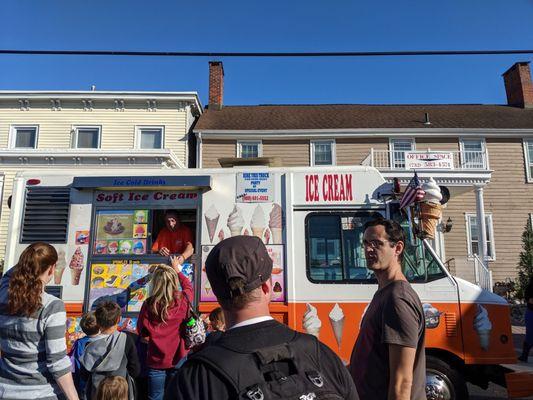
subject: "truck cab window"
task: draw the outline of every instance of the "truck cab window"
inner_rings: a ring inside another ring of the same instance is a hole
[[[308,278],[311,282],[320,283],[376,283],[374,273],[367,268],[364,250],[362,246],[363,236],[363,228],[366,222],[381,216],[378,212],[324,213],[310,213],[306,219],[306,265]],[[406,277],[410,282],[423,282],[443,278],[445,274],[438,262],[433,256],[428,249],[423,247],[421,241],[418,246],[413,246],[407,241],[404,255],[403,270]],[[404,225],[405,230],[408,226]]]

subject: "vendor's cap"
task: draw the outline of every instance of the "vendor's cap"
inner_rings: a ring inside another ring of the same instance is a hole
[[[224,240],[215,246],[208,255],[206,262],[206,273],[215,296],[220,299],[230,299],[255,289],[270,278],[272,271],[272,261],[268,254],[266,247],[260,239],[254,236],[236,236]],[[230,278],[242,278],[245,284],[244,289],[231,289],[229,283]]]

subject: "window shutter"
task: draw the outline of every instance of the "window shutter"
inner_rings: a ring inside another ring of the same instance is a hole
[[[37,241],[43,241],[51,243],[66,243],[68,231],[68,222],[70,198],[70,187],[27,187],[26,194],[24,213],[23,217],[21,243],[29,243]]]

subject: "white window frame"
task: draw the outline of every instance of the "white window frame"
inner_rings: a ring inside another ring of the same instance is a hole
[[[486,257],[485,261],[496,261],[496,249],[494,236],[493,221],[492,213],[485,213],[485,218],[489,219],[488,229],[490,230],[487,233],[491,240],[489,241],[492,247],[492,255]],[[470,218],[473,217],[477,218],[477,213],[465,213],[465,220],[467,240],[467,253],[469,259],[473,259],[474,255],[471,252],[472,244],[470,230]],[[479,249],[479,243],[478,246]]]
[[[163,125],[137,125],[139,126],[135,126],[135,131],[134,148],[137,149],[141,149],[141,131],[145,129],[148,130],[152,130],[157,129],[161,130],[161,146],[160,150],[165,148],[165,126]],[[146,150],[152,150],[150,149],[143,149]]]
[[[393,137],[389,138],[389,164],[391,169],[402,169],[400,168],[396,168],[394,165],[394,141],[398,140],[398,141],[402,140],[411,142],[411,150],[409,151],[416,151],[416,142],[414,137]]]
[[[242,146],[243,144],[247,144],[258,145],[258,157],[262,157],[263,155],[262,141],[260,140],[238,140],[236,144],[236,150],[237,158],[241,158],[241,152]]]
[[[311,166],[315,166],[315,144],[318,143],[330,143],[331,145],[331,156],[332,162],[333,163],[329,164],[333,166],[336,165],[336,143],[335,139],[327,139],[323,140],[311,140],[310,143],[310,164]],[[327,165],[321,164],[320,166],[329,166]]]
[[[102,128],[100,125],[73,125],[72,128],[72,141],[71,145],[73,149],[78,149],[78,131],[81,129],[97,129],[98,131],[98,140],[97,147],[95,148],[80,148],[80,149],[89,151],[94,150],[98,150],[101,148]]]
[[[533,176],[531,173],[531,166],[533,166],[533,160],[529,160],[529,156],[528,145],[530,142],[533,146],[533,138],[529,138],[531,139],[523,139],[523,145],[524,157],[526,173],[526,182],[529,183],[533,183]]]
[[[485,157],[485,168],[489,170],[489,162],[488,153],[486,145],[486,141],[484,137],[475,137],[471,138],[467,137],[460,137],[459,140],[460,156],[460,160],[462,160],[465,149],[464,148],[464,142],[473,141],[480,141],[481,145],[481,150],[484,154],[483,153],[483,157]]]
[[[11,149],[20,149],[33,150],[38,148],[39,134],[39,125],[33,124],[16,124],[10,126],[9,134],[8,147]],[[35,143],[34,147],[19,147],[21,148],[16,147],[16,133],[19,128],[35,128],[36,132],[35,139]]]

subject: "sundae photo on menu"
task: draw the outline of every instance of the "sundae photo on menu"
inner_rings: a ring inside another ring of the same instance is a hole
[[[130,239],[133,237],[133,216],[134,210],[120,210],[114,211],[101,210],[97,212],[97,219],[96,240],[107,240]]]

